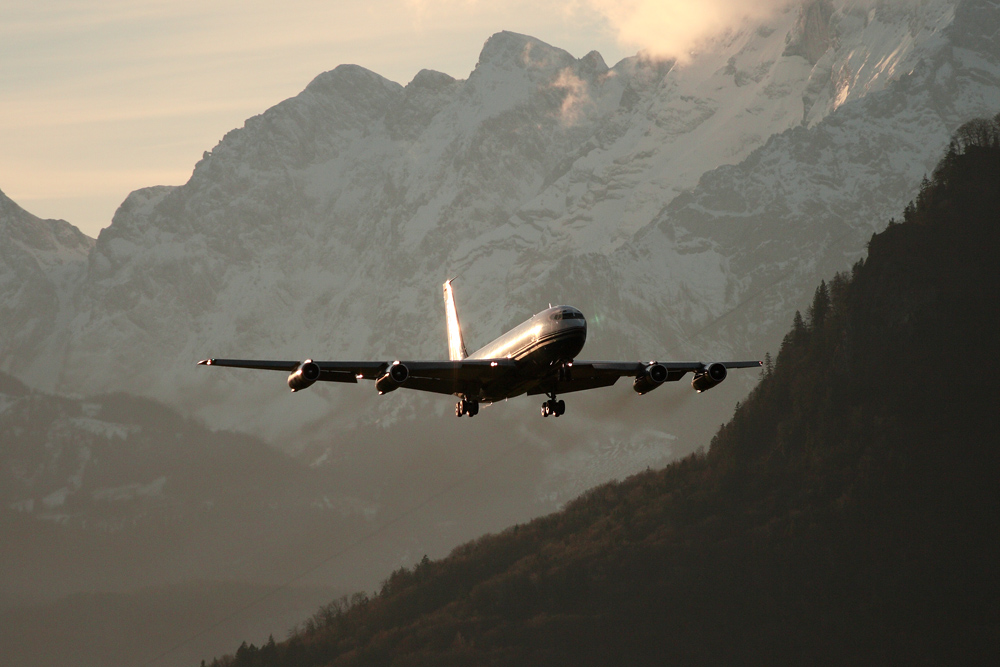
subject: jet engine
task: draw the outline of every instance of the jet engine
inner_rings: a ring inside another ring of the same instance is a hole
[[[713,363],[704,367],[702,371],[696,372],[692,381],[692,387],[699,393],[706,391],[716,386],[726,379],[727,375],[727,368],[721,363]]]
[[[409,376],[408,368],[396,360],[389,368],[386,373],[376,380],[375,385],[379,395],[382,395],[395,390],[405,383]]]
[[[643,372],[637,376],[633,383],[633,390],[641,395],[649,392],[660,386],[668,378],[668,370],[662,364],[656,363],[652,363],[647,365]]]
[[[319,379],[321,372],[320,367],[310,359],[307,359],[298,366],[287,378],[287,383],[290,389],[293,393],[307,388],[313,384]]]

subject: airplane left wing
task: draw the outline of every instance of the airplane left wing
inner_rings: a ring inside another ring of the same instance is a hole
[[[401,361],[385,362],[363,361],[281,361],[218,359],[199,360],[200,365],[280,371],[289,373],[287,382],[293,392],[303,389],[318,381],[356,383],[360,379],[374,380],[379,393],[384,394],[401,387],[444,394],[475,394],[483,384],[495,379],[515,368],[515,362],[509,359],[437,361]]]
[[[357,383],[357,379],[375,379],[390,365],[385,362],[315,362],[311,360],[299,361],[278,361],[256,360],[220,359],[211,358],[199,361],[200,365],[279,371],[294,373],[301,371],[306,380]],[[293,380],[289,377],[289,384]]]

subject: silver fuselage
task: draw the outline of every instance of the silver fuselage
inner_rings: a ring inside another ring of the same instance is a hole
[[[538,368],[558,365],[563,362],[571,362],[581,351],[586,340],[587,327],[585,318],[578,309],[567,306],[554,306],[540,312],[470,355],[467,359],[511,359],[518,362],[518,371],[505,377],[501,381],[483,386],[481,395],[475,397],[481,400],[500,400],[518,395],[538,380]]]

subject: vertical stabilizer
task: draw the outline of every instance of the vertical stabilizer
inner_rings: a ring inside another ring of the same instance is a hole
[[[462,334],[453,292],[451,284],[452,280],[448,280],[443,285],[446,314],[449,354],[449,360],[460,360],[464,359],[468,356]]]

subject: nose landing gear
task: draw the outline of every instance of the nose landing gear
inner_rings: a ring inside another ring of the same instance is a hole
[[[477,415],[479,411],[479,403],[475,400],[463,399],[456,403],[455,413],[457,418],[467,414],[471,417],[473,417]]]
[[[563,415],[565,412],[565,402],[562,400],[556,400],[555,394],[550,394],[550,399],[542,404],[541,409],[541,414],[543,418],[552,415],[556,417]]]

